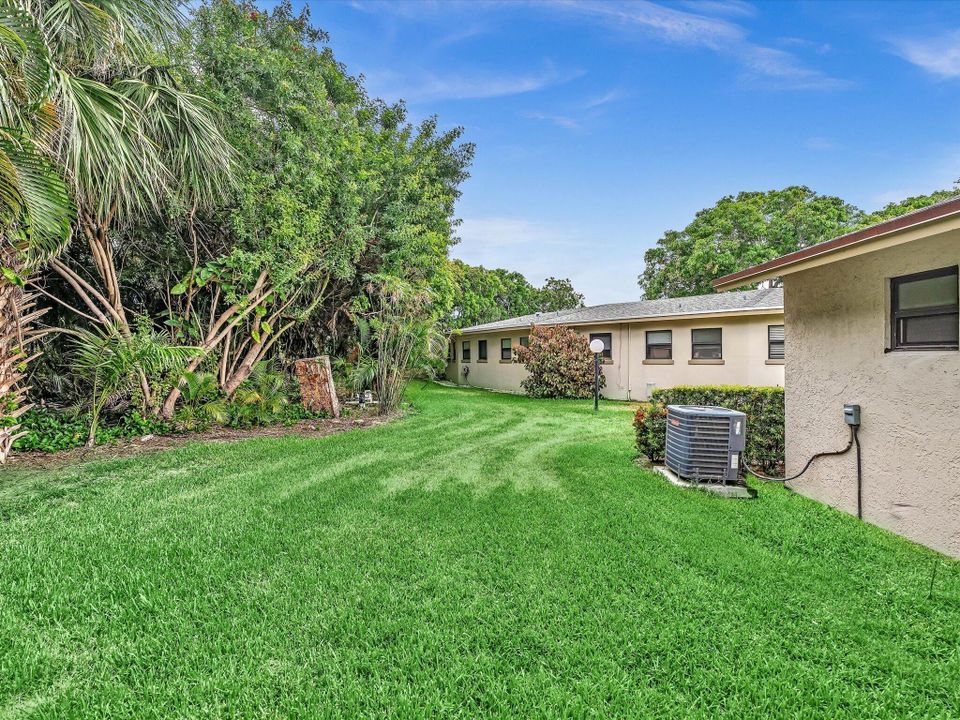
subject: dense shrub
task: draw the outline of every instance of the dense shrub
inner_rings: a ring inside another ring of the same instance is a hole
[[[524,364],[530,374],[520,383],[527,394],[533,397],[550,398],[592,398],[594,387],[594,356],[590,351],[588,339],[566,326],[533,326],[529,336],[529,346],[515,348],[514,361]],[[604,387],[605,377],[600,374],[600,386]]]
[[[184,389],[184,402],[173,422],[154,417],[145,417],[137,412],[107,414],[96,430],[96,445],[152,434],[158,435],[176,432],[198,432],[216,425],[238,428],[247,428],[279,424],[291,425],[301,420],[326,418],[326,413],[312,413],[303,408],[294,387],[286,375],[274,370],[266,363],[260,363],[231,399],[222,399],[213,377],[206,373],[188,373]],[[89,414],[36,406],[21,418],[22,428],[27,433],[14,444],[15,451],[56,452],[80,447],[86,443],[91,421]]]
[[[652,392],[650,401],[642,404],[634,416],[637,450],[654,462],[662,462],[664,455],[667,405],[694,405],[723,407],[744,412],[747,417],[747,434],[744,460],[758,471],[770,473],[782,472],[784,460],[784,393],[781,387],[724,386],[680,386],[672,388],[657,389]]]

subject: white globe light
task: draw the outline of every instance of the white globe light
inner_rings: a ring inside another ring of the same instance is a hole
[[[591,352],[597,354],[602,353],[604,349],[604,345],[603,340],[595,339],[590,342],[589,347]]]

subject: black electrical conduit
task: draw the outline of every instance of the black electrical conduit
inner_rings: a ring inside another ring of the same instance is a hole
[[[817,453],[811,457],[804,466],[801,471],[789,477],[781,478],[771,477],[760,473],[749,466],[746,462],[742,462],[745,469],[758,478],[768,481],[786,483],[802,476],[810,467],[815,460],[822,457],[844,455],[856,445],[857,471],[857,517],[862,520],[862,482],[861,459],[861,447],[858,435],[859,425],[850,425],[851,436],[847,446],[841,450]]]

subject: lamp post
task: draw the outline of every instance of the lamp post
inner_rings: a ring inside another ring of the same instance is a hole
[[[600,356],[604,349],[604,344],[602,340],[598,339],[593,339],[589,345],[590,350],[594,355],[594,367],[595,371],[594,384],[594,411],[598,412],[599,392]]]

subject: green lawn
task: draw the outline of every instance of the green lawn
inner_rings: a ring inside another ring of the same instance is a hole
[[[0,493],[0,717],[411,717],[436,716],[645,717],[960,717],[960,565],[777,487],[763,486],[757,501],[729,501],[672,487],[634,464],[629,406],[608,403],[596,417],[590,403],[535,400],[419,384],[409,392],[416,412],[387,426],[320,439],[263,439],[228,445],[194,445],[150,457],[105,462],[41,476],[1,471]],[[933,563],[940,563],[932,597],[928,594]]]

